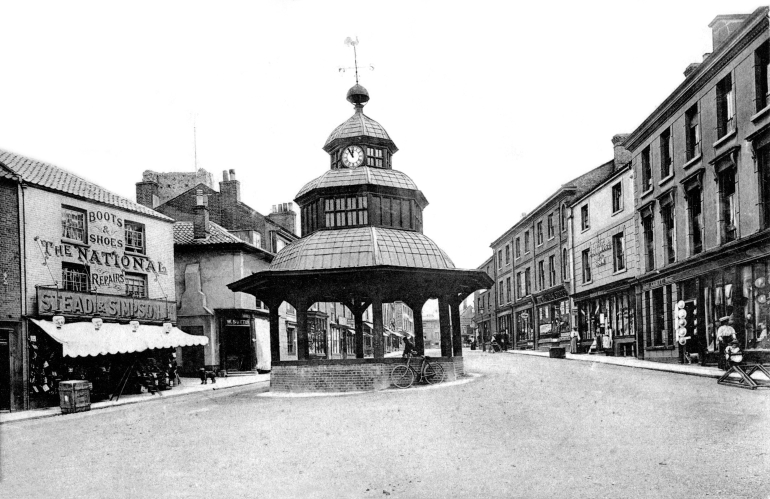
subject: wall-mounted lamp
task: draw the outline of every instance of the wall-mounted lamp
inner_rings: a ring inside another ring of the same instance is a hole
[[[99,331],[103,324],[103,322],[102,318],[97,316],[92,318],[92,323],[94,326],[95,331]]]
[[[130,327],[131,325],[132,332],[136,332],[138,329],[140,325],[139,321],[135,320],[131,320],[129,323]]]
[[[58,314],[53,316],[52,320],[57,329],[61,329],[65,323],[65,319],[63,315]]]
[[[171,322],[167,321],[166,320],[163,324],[163,332],[167,334],[169,334],[171,331],[173,327],[173,325]]]

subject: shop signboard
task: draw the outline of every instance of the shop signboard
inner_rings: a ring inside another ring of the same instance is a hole
[[[58,310],[63,316],[76,317],[90,317],[99,314],[104,319],[135,319],[139,321],[162,322],[167,318],[174,322],[176,321],[176,305],[174,301],[156,300],[118,295],[109,295],[61,290],[47,287],[37,287],[37,308],[39,316],[54,316]]]
[[[551,332],[552,330],[552,325],[551,323],[547,323],[545,324],[541,324],[539,328],[540,334],[546,334]]]
[[[247,317],[246,319],[226,319],[225,321],[225,325],[228,326],[250,326],[250,321]]]

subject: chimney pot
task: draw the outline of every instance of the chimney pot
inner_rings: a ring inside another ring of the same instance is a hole
[[[223,181],[225,182],[230,181],[230,178],[227,170],[223,170]]]
[[[236,176],[234,168],[229,170],[230,178],[233,182],[234,181],[236,180]]]

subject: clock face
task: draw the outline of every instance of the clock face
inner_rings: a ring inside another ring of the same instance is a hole
[[[353,145],[345,147],[342,152],[342,161],[345,166],[349,168],[355,168],[359,166],[363,163],[364,159],[364,154],[362,149],[358,146]]]

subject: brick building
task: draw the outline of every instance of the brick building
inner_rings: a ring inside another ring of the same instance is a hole
[[[474,295],[474,302],[475,306],[474,321],[476,325],[479,345],[482,349],[490,339],[496,332],[496,320],[493,320],[496,301],[495,286],[489,289],[476,291]],[[494,255],[477,268],[484,271],[494,280]]]
[[[767,329],[770,319],[770,114],[769,86],[770,54],[767,6],[746,15],[719,15],[711,23],[714,50],[701,61],[687,67],[684,80],[624,142],[633,156],[636,220],[642,269],[637,290],[637,322],[642,333],[640,355],[649,360],[676,361],[678,336],[690,338],[686,344],[706,362],[715,362],[720,346],[715,336],[721,317],[731,320],[748,359],[768,359],[770,348]]]
[[[634,216],[634,198],[633,179],[629,154],[622,145],[627,135],[617,135],[612,139],[615,150],[615,161],[614,170],[607,179],[571,202],[569,222],[572,241],[571,261],[575,265],[569,270],[573,275],[572,296],[577,313],[576,325],[582,341],[581,350],[586,352],[594,341],[596,331],[601,332],[606,344],[618,355],[635,355],[637,351],[636,339],[635,302],[634,284],[639,272],[639,261],[637,247],[637,234]],[[569,340],[567,336],[561,339],[566,344]]]
[[[14,306],[15,298],[3,298],[0,305],[15,320],[8,329],[5,315],[0,319],[14,349],[11,368],[12,411],[58,404],[57,382],[68,379],[90,379],[97,394],[111,389],[110,369],[120,353],[165,351],[167,356],[174,347],[204,343],[173,327],[176,312],[174,281],[172,220],[146,207],[125,199],[58,167],[0,150],[0,167],[3,193],[2,230],[12,242],[16,233],[17,257],[12,248],[0,255],[3,272],[18,272],[9,284],[17,287],[22,301]]]
[[[23,227],[20,222],[22,215],[20,208],[21,178],[0,162],[0,411],[23,409],[26,396],[24,388],[24,365],[26,340],[23,333],[22,314],[24,303],[22,298],[23,264],[21,257],[21,242]]]

